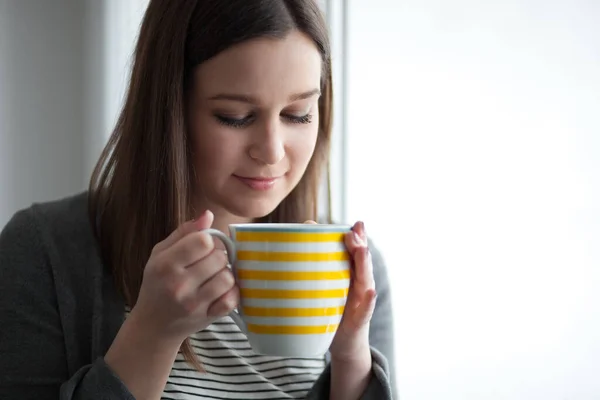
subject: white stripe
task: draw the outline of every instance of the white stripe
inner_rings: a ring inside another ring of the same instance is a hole
[[[304,262],[272,262],[250,261],[237,261],[236,266],[237,269],[259,270],[268,271],[334,271],[347,270],[350,265],[349,261]]]
[[[264,390],[273,387],[266,382],[260,382],[248,383],[238,382],[234,385],[230,385],[226,383],[210,381],[206,380],[200,381],[190,377],[186,378],[174,377],[170,377],[168,383],[174,386],[179,383],[182,383],[188,385],[193,385],[202,386],[208,389],[234,389],[238,391]],[[285,384],[285,390],[304,389],[310,389],[313,383],[312,381],[307,383],[301,383]],[[256,377],[252,377],[250,378],[256,381]]]
[[[339,324],[342,315],[337,316],[315,317],[255,317],[243,316],[246,323],[262,325],[273,325],[296,326],[311,326],[332,325]]]
[[[228,347],[232,349],[242,349],[242,350],[246,349],[250,346],[248,342],[244,342],[222,341],[195,341],[191,344],[198,346],[201,349],[210,349],[215,348]]]
[[[256,353],[251,349],[217,349],[219,350],[214,349],[194,348],[195,353],[201,356],[214,356],[212,357],[234,356],[241,360],[245,357],[253,357]],[[227,347],[228,343],[222,343],[222,347]],[[250,345],[246,343],[248,346]]]
[[[214,354],[210,353],[204,354],[195,353],[202,359],[202,361],[213,365],[222,366],[236,366],[245,365],[247,362],[251,367],[264,365],[267,366],[277,366],[277,363],[288,362],[288,360],[280,357],[268,356],[260,356],[248,358],[247,360],[243,361],[234,354],[229,354],[227,358],[214,358]],[[323,364],[323,360],[319,358],[316,358],[312,360],[301,360],[302,365],[319,367]],[[292,361],[297,365],[298,361]]]
[[[282,370],[289,371],[289,373],[318,373],[323,370],[323,365],[309,364],[299,361],[296,362],[286,360],[276,363],[265,365],[254,366],[260,376],[263,376],[269,379],[272,376],[277,376],[281,374]],[[205,365],[204,368],[209,372],[232,375],[235,374],[242,374],[251,372],[255,372],[254,369],[245,364],[238,365],[240,366],[214,367],[209,365]],[[191,368],[189,364],[183,360],[176,360],[174,364],[174,368]]]
[[[240,288],[271,289],[287,289],[310,290],[342,289],[345,289],[349,287],[350,279],[332,280],[306,281],[283,281],[249,280],[243,279],[238,281]]]
[[[235,329],[235,325],[232,320],[229,316],[222,318],[222,321],[231,323],[231,325],[213,324],[210,325],[207,329],[211,331],[212,332],[206,332],[209,334],[214,335],[212,334],[217,334],[226,335],[231,334],[230,332]],[[221,336],[214,336],[217,337],[223,337]]]
[[[263,376],[258,374],[245,375],[231,376],[211,375],[210,376],[202,374],[200,377],[215,381],[227,387],[233,380],[235,384],[240,383],[241,384],[258,380],[257,378],[263,378]],[[271,378],[269,381],[276,385],[286,384],[288,382],[309,380],[312,379],[316,380],[318,375],[316,374],[300,374],[298,375],[286,376],[275,378]],[[192,379],[199,379],[199,375],[198,371],[192,370],[187,370],[185,371],[172,371],[170,376],[173,378]],[[325,364],[324,360],[320,359],[320,364],[319,368],[322,369]]]
[[[347,248],[344,243],[340,242],[291,242],[287,243],[275,242],[240,242],[236,243],[236,250],[258,251],[281,252],[340,252],[347,251]]]
[[[227,333],[203,332],[198,332],[190,336],[194,342],[200,343],[204,340],[211,339],[218,339],[223,342],[232,341],[236,341],[245,340],[246,336],[241,332],[229,333],[229,331],[237,330],[236,325],[232,325]]]
[[[252,399],[276,399],[281,398],[283,392],[277,391],[273,391],[262,393],[251,393],[252,397],[248,397],[249,393],[239,392],[231,392],[206,389],[202,388],[187,387],[169,387],[170,385],[165,386],[165,390],[180,390],[194,395],[190,397],[182,397],[186,399],[200,399],[207,398],[203,396],[214,396],[209,399],[217,398],[218,399],[241,399],[245,400]],[[165,395],[169,397],[177,393],[165,393]],[[231,387],[224,387],[221,389],[231,389]],[[264,390],[272,389],[267,387]]]
[[[274,308],[293,308],[330,307],[335,307],[344,306],[347,300],[343,298],[317,299],[319,300],[303,299],[283,299],[274,301],[271,299],[255,299],[251,298],[249,299],[243,299],[242,302],[243,306],[247,307]]]

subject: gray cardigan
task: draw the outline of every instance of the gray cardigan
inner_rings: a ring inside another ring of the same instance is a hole
[[[109,270],[102,265],[87,213],[87,192],[57,201],[33,205],[16,213],[0,233],[0,381],[0,399],[71,400],[89,399],[132,400],[133,396],[102,359],[123,322],[125,305],[114,284]],[[378,301],[372,321],[370,336],[373,360],[373,377],[361,399],[385,400],[394,398],[393,338],[389,284],[380,254],[372,247],[375,276],[378,294]],[[308,399],[328,399],[330,371],[327,367],[308,395]]]

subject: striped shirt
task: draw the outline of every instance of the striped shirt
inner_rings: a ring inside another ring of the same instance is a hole
[[[314,358],[289,358],[259,355],[253,351],[246,336],[228,315],[215,322],[205,329],[192,335],[190,339],[195,352],[206,372],[199,372],[185,361],[182,354],[178,354],[171,371],[162,396],[163,400],[184,400],[259,399],[282,400],[304,398],[326,367],[325,356]]]

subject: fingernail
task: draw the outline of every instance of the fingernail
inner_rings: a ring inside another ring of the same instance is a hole
[[[360,221],[359,224],[361,233],[366,235],[365,225],[363,221]]]
[[[356,244],[360,246],[361,244],[362,246],[362,240],[358,234],[357,232],[353,232],[353,239],[355,243]]]

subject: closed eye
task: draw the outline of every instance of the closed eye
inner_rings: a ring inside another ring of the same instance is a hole
[[[250,125],[255,119],[254,115],[252,114],[242,118],[236,118],[228,116],[216,114],[214,115],[218,122],[226,126],[236,128],[244,128]],[[307,114],[300,116],[288,114],[283,114],[280,116],[290,123],[297,124],[308,124],[312,122],[312,114]]]
[[[253,119],[253,115],[249,115],[243,118],[236,118],[220,115],[214,115],[218,122],[224,125],[236,128],[241,128],[245,127],[251,123]]]
[[[291,123],[305,124],[308,124],[312,122],[312,114],[307,114],[302,116],[288,115],[281,115]]]

